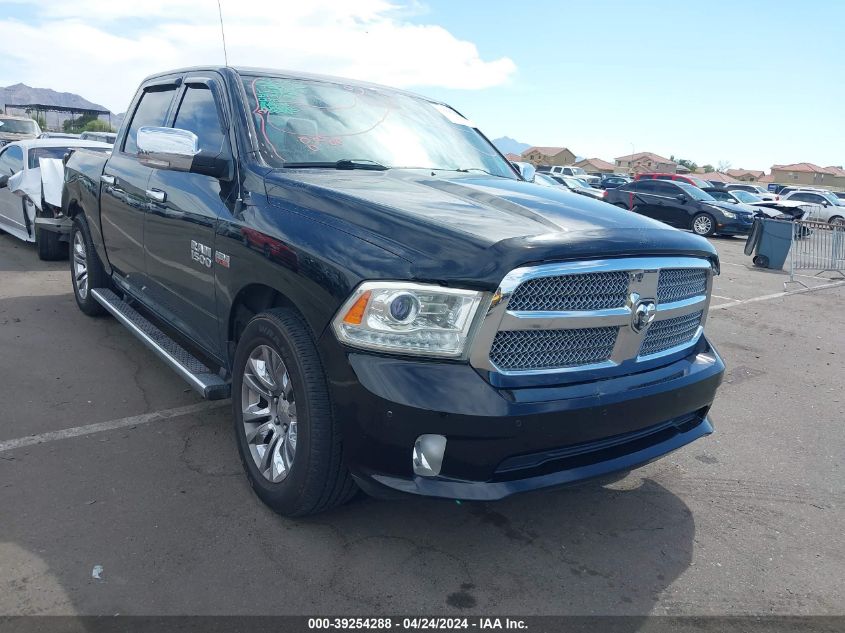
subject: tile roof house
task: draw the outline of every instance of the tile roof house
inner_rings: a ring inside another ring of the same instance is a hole
[[[505,158],[510,161],[522,161],[523,159],[524,158],[520,155],[509,152],[505,154]]]
[[[787,184],[799,184],[817,186],[836,186],[839,179],[835,168],[827,168],[806,162],[782,165],[772,165],[771,172],[775,182]]]
[[[617,157],[615,160],[615,169],[623,172],[627,172],[632,174],[641,173],[677,173],[677,164],[669,159],[650,152],[640,152],[629,155]]]
[[[714,181],[719,182],[730,183],[737,182],[737,179],[729,175],[729,173],[717,172],[705,172],[703,173],[696,173],[695,176],[702,179],[709,181]]]
[[[765,175],[765,172],[761,170],[751,170],[741,168],[737,169],[729,169],[725,172],[733,178],[739,181],[750,182],[756,181],[761,177]]]
[[[614,164],[610,163],[599,158],[588,158],[574,163],[575,166],[583,168],[587,173],[614,173],[616,168]]]
[[[574,163],[576,159],[575,155],[572,151],[564,147],[536,146],[525,150],[522,154],[522,160],[526,160],[535,165],[570,165]]]

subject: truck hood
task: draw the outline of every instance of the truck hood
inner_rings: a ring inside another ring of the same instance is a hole
[[[691,255],[717,259],[716,252],[707,240],[568,190],[503,178],[424,170],[394,170],[384,171],[309,169],[280,169],[269,172],[264,179],[270,204],[309,216],[364,239],[411,262],[416,279],[494,288],[508,271],[519,266],[539,262],[641,255]]]

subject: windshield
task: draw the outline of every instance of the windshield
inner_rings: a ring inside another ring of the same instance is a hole
[[[242,79],[259,140],[259,151],[269,165],[279,167],[292,163],[319,166],[333,165],[341,160],[380,165],[390,168],[419,168],[486,172],[496,176],[518,179],[512,168],[469,122],[451,108],[387,89],[353,86],[312,80],[244,75]]]
[[[61,147],[43,147],[31,148],[28,153],[28,165],[30,169],[39,168],[39,158],[48,158],[63,159],[64,155],[74,147],[72,146],[65,146]],[[106,148],[88,147],[86,149],[90,151],[105,152],[110,151]]]
[[[682,188],[682,190],[695,200],[702,201],[715,201],[715,198],[708,193],[703,191],[699,188],[683,182],[675,181],[675,184]]]
[[[583,168],[575,167],[571,167],[570,169],[573,175],[577,175],[579,176],[587,174]]]
[[[585,185],[578,179],[570,177],[564,177],[566,185],[570,188],[585,188]]]
[[[543,186],[558,186],[559,183],[553,178],[544,174],[540,173],[535,173],[534,183]]]
[[[759,202],[763,199],[752,193],[742,190],[735,190],[731,192],[737,199],[744,203],[750,203]]]
[[[36,134],[39,133],[34,120],[10,119],[0,118],[0,133],[29,134]]]

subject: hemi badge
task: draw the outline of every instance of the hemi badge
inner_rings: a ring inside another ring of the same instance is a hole
[[[219,251],[215,251],[215,262],[220,265],[226,268],[230,268],[230,256]]]

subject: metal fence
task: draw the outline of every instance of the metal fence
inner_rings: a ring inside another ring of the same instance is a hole
[[[810,220],[794,221],[789,258],[790,266],[790,282],[798,283],[806,287],[803,283],[795,279],[796,271],[814,271],[816,276],[826,272],[834,272],[845,278],[845,224],[840,223],[836,224]]]

